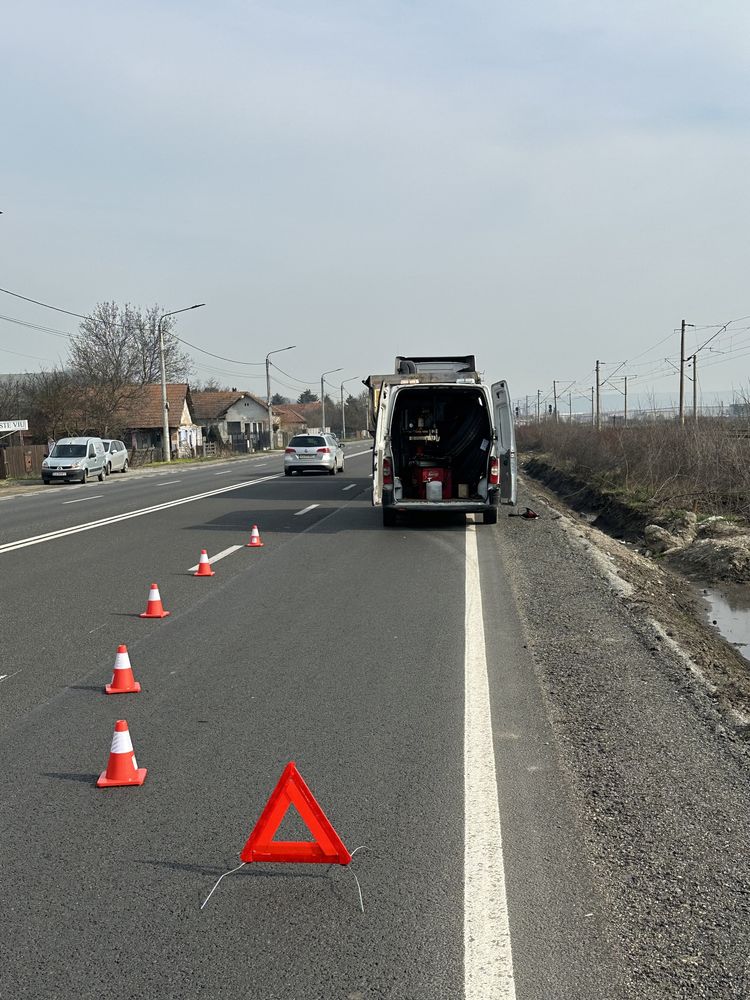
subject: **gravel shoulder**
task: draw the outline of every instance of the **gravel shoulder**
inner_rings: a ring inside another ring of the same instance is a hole
[[[747,666],[733,649],[699,620],[695,593],[686,581],[592,527],[536,482],[522,482],[519,511],[526,503],[540,514],[539,520],[512,519],[498,533],[498,556],[510,577],[562,762],[588,847],[594,881],[610,909],[609,924],[624,966],[625,996],[645,998],[747,998],[750,994],[750,864],[746,853],[750,838],[750,790],[746,733],[748,694]]]

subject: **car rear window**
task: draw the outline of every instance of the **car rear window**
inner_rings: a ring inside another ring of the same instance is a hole
[[[50,456],[54,458],[80,458],[86,456],[86,445],[61,444],[57,444],[53,450]]]
[[[325,439],[321,436],[295,436],[290,442],[290,447],[315,447],[324,446],[326,443]]]

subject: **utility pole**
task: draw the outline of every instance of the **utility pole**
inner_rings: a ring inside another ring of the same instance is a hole
[[[557,395],[556,384],[556,380],[553,380],[553,407],[554,421],[558,423]]]
[[[540,421],[540,403],[541,391],[539,388],[537,392],[536,419],[538,424]]]
[[[592,426],[595,426],[595,391],[593,385],[591,388],[591,420]]]
[[[697,387],[698,383],[697,378],[697,351],[693,356],[693,418],[694,422],[697,422]]]
[[[626,375],[624,378],[624,424],[627,425],[628,417],[628,408],[627,401],[628,403],[627,390],[628,378]]]
[[[187,311],[203,307],[205,302],[165,313],[159,317],[157,329],[160,358],[162,409],[162,441],[163,461],[169,463],[171,459],[171,454],[169,424],[169,406],[167,395],[165,352],[163,330],[163,321],[168,317]]]
[[[270,373],[270,364],[269,359],[272,354],[279,353],[292,349],[297,345],[291,345],[291,346],[269,352],[266,356],[265,362],[266,372],[267,409],[269,432],[269,450],[274,450],[273,431],[273,412],[271,398]]]
[[[600,362],[598,359],[596,362],[596,419],[595,424],[597,432],[601,430],[601,417],[600,394]]]
[[[529,398],[528,393],[525,397],[525,416],[527,421],[528,421],[529,415]]]
[[[686,323],[684,318],[681,323],[680,357],[679,384],[679,423],[684,426],[684,377],[685,355],[685,333]]]
[[[572,395],[573,394],[569,393],[569,423],[572,423]]]

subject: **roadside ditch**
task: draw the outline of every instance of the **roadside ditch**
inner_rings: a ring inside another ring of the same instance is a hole
[[[598,552],[609,572],[631,587],[622,598],[649,629],[657,650],[661,642],[672,646],[682,654],[689,670],[697,677],[708,698],[717,703],[733,729],[750,739],[750,586],[750,525],[723,517],[698,518],[692,511],[663,510],[600,491],[597,487],[535,455],[522,457],[519,463],[526,480],[555,517],[565,517],[573,529]]]

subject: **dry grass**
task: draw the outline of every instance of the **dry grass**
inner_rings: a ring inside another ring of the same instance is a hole
[[[599,433],[591,426],[546,421],[519,427],[517,431],[519,451],[543,453],[555,465],[607,490],[626,494],[638,502],[691,510],[701,514],[722,514],[750,519],[750,430],[747,423],[708,418],[682,427],[677,423],[662,421],[635,423],[619,428],[603,428]]]

